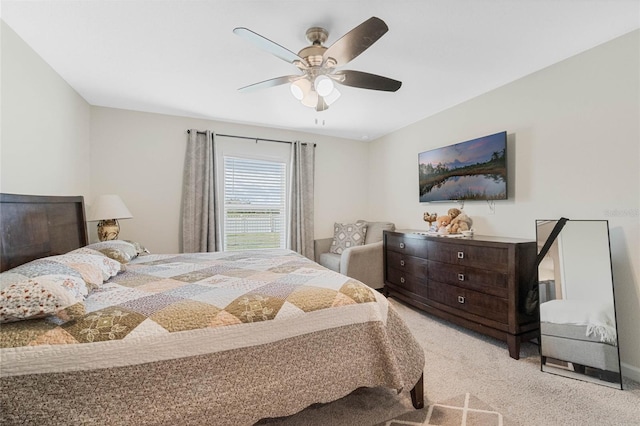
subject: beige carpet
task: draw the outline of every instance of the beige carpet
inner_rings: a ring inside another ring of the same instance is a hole
[[[600,425],[624,426],[640,425],[640,384],[625,379],[623,391],[541,372],[537,347],[531,344],[524,344],[520,360],[510,359],[504,343],[455,326],[422,313],[392,299],[392,302],[425,350],[425,409],[413,410],[408,390],[399,394],[387,389],[359,389],[339,400],[328,404],[317,404],[287,418],[262,420],[259,425],[360,426],[387,425],[391,426],[434,425],[486,426],[501,425],[509,426]]]

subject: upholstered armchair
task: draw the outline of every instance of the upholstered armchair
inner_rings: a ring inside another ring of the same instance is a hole
[[[395,224],[388,222],[379,222],[357,221],[367,223],[367,230],[365,236],[364,244],[347,248],[340,254],[329,252],[334,238],[318,239],[314,241],[315,258],[316,262],[330,269],[360,281],[375,289],[381,289],[384,285],[383,256],[383,230],[395,231]]]

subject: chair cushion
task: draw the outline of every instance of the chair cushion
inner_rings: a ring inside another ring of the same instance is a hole
[[[363,220],[358,220],[358,222],[362,222],[367,223],[367,231],[365,240],[364,244],[369,244],[381,241],[383,240],[383,231],[395,231],[395,224],[390,222],[371,222]]]
[[[367,226],[366,222],[360,222],[356,223],[348,223],[350,224],[338,223],[334,223],[334,237],[329,252],[331,253],[340,254],[348,248],[356,246],[363,245],[365,241],[367,230]]]
[[[321,253],[318,263],[323,266],[336,272],[340,272],[340,265],[341,255],[332,253]]]

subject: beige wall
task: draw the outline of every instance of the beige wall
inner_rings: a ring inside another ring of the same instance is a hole
[[[45,195],[90,195],[89,166],[89,129],[90,105],[55,72],[11,29],[0,20],[1,54],[1,77],[0,188],[0,192]]]
[[[565,217],[572,219],[604,219],[609,220],[622,357],[624,373],[640,380],[640,220],[639,216],[640,198],[640,30],[631,33],[400,130],[371,143],[370,156],[369,210],[401,227],[426,229],[422,217],[423,211],[434,211],[443,214],[456,203],[418,203],[417,157],[419,152],[504,130],[508,131],[508,149],[510,185],[509,200],[496,202],[493,215],[486,202],[466,202],[463,209],[475,220],[474,229],[481,234],[535,238],[535,220]]]
[[[368,142],[347,140],[276,129],[263,128],[244,125],[98,107],[93,107],[91,117],[91,180],[93,196],[108,193],[119,193],[133,215],[133,219],[121,221],[122,236],[142,241],[154,252],[177,252],[179,248],[179,223],[182,176],[187,129],[213,130],[217,133],[290,141],[297,140],[316,143],[315,198],[315,236],[320,237],[332,236],[334,221],[352,221],[366,216],[366,203],[368,152]],[[95,230],[90,229],[90,235],[96,239]]]

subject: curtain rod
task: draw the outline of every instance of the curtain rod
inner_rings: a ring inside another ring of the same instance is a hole
[[[283,143],[293,144],[295,142],[289,141],[271,139],[259,138],[242,136],[225,134],[220,134],[216,133],[215,136],[227,137],[234,138],[250,140],[253,140],[257,142],[260,141]],[[314,142],[313,146],[315,147],[316,145]],[[301,143],[304,144],[308,144],[306,143]]]
[[[288,141],[269,139],[267,139],[251,137],[242,136],[225,134],[220,134],[216,133],[215,135],[217,136],[234,138],[250,140],[259,141],[263,141],[281,143],[288,143],[290,144],[294,142]]]
[[[220,134],[216,133],[213,135],[217,136],[234,138],[250,140],[257,141],[255,142],[261,141],[281,143],[284,143],[291,144],[295,142],[280,140],[270,139],[251,137],[242,136],[225,134]],[[200,134],[204,134],[207,132],[201,132],[199,131],[196,133]],[[190,130],[188,128],[187,133],[190,133]],[[316,145],[314,142],[313,146],[315,147]],[[302,144],[306,144],[308,143],[304,143]]]

